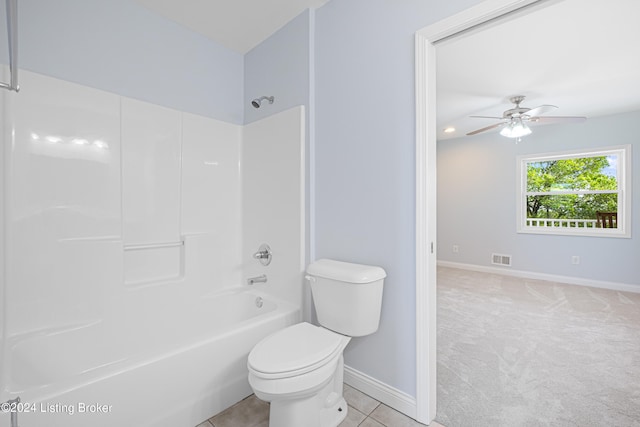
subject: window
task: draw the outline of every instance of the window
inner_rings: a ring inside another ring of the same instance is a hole
[[[584,151],[522,156],[518,158],[518,174],[520,182],[518,189],[518,232],[525,233],[575,235],[609,237],[630,237],[630,146],[623,146]]]

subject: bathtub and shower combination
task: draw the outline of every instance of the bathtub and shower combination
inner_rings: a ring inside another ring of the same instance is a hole
[[[262,293],[249,290],[235,290],[205,298],[185,315],[172,310],[159,318],[147,319],[149,324],[131,329],[130,322],[99,322],[59,331],[43,331],[9,346],[7,387],[21,400],[13,406],[19,409],[20,426],[109,426],[113,425],[184,426],[191,427],[252,393],[247,383],[246,357],[256,342],[266,335],[298,321],[298,308],[286,302],[274,300]]]
[[[13,401],[20,427],[57,426],[194,426],[252,393],[247,380],[247,356],[254,345],[266,335],[300,321],[304,264],[304,109],[299,106],[243,127],[162,107],[33,73],[22,72],[20,93],[0,93],[2,105],[2,174],[3,228],[2,339],[0,375],[0,402]],[[252,256],[263,242],[271,245],[274,261],[265,267]],[[7,404],[3,404],[0,426],[11,425]],[[247,279],[264,275],[268,281],[250,284]]]

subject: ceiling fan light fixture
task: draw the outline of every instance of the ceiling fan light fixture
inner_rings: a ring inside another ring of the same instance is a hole
[[[510,138],[520,138],[524,136],[530,135],[532,132],[530,128],[523,122],[521,118],[513,119],[505,126],[504,126],[500,132],[501,135]]]
[[[469,116],[474,118],[491,119],[499,119],[497,123],[469,132],[465,135],[472,136],[487,131],[495,129],[500,129],[500,134],[505,137],[516,139],[516,142],[521,140],[521,138],[532,133],[531,129],[527,126],[526,122],[538,123],[571,122],[583,122],[587,117],[577,116],[546,116],[540,115],[558,108],[558,106],[546,104],[533,108],[520,107],[525,97],[521,95],[510,97],[510,100],[515,106],[503,112],[502,117],[490,116]]]

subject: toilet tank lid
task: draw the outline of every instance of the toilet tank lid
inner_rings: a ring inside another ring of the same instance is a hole
[[[345,282],[361,284],[373,282],[382,279],[386,277],[386,272],[382,267],[351,263],[327,259],[321,259],[311,263],[307,268],[307,273],[312,276],[337,280]]]

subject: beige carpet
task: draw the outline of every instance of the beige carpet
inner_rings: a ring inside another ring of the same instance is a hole
[[[640,294],[620,292],[447,268],[438,268],[438,307],[437,362],[438,376],[437,421],[448,427],[516,426],[604,426],[609,427],[640,426]]]

